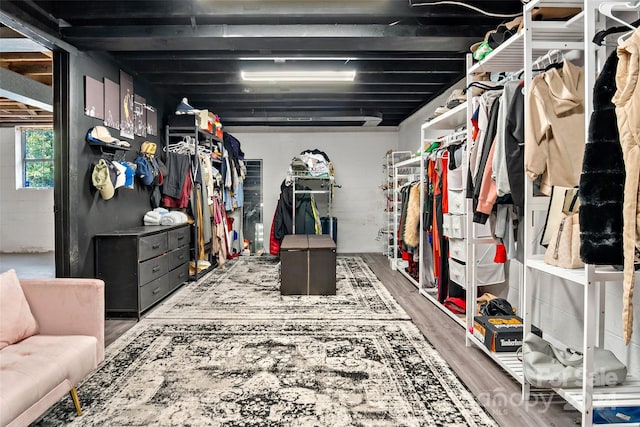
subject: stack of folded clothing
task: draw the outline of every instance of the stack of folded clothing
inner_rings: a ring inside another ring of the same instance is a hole
[[[143,219],[145,225],[161,225],[161,220],[163,216],[169,213],[168,209],[162,208],[154,208],[156,209],[146,212]]]
[[[173,225],[184,224],[188,222],[188,216],[184,213],[180,211],[171,211],[161,216],[160,221],[160,225]]]

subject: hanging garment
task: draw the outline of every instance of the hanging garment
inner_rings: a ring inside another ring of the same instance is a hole
[[[474,200],[476,207],[473,217],[473,222],[482,224],[486,223],[493,209],[497,198],[496,188],[496,184],[491,178],[493,167],[492,167],[497,141],[495,138],[494,141],[490,148],[482,178],[480,182],[476,184],[477,192],[474,192]]]
[[[529,92],[527,114],[525,122],[525,170],[530,179],[534,180],[542,175],[541,190],[544,194],[549,194],[553,185],[568,187],[578,186],[583,159],[585,142],[584,133],[584,80],[583,69],[574,65],[569,61],[565,61],[562,70],[554,68],[534,77]]]
[[[168,176],[163,182],[162,189],[163,195],[166,195],[174,199],[180,199],[181,194],[184,186],[184,182],[188,175],[190,160],[189,156],[172,152],[167,152],[166,165],[169,171]]]
[[[478,129],[477,136],[474,140],[469,153],[469,168],[472,179],[469,185],[475,185],[475,179],[478,174],[478,170],[480,166],[481,153],[485,150],[484,145],[486,141],[492,141],[495,135],[495,120],[497,120],[497,110],[495,111],[496,116],[492,119],[494,104],[501,96],[502,91],[496,90],[492,90],[484,93],[480,98],[478,113],[477,124]],[[487,133],[493,133],[488,138]]]
[[[507,125],[507,120],[511,104],[516,92],[519,89],[520,81],[509,81],[504,84],[503,94],[500,100],[500,108],[497,121],[496,144],[492,165],[492,178],[496,185],[496,190],[497,196],[503,196],[512,192],[509,183],[507,168],[506,151]]]
[[[619,265],[623,263],[623,207],[625,172],[625,166],[619,136],[615,107],[611,101],[616,91],[615,79],[618,60],[617,52],[613,52],[607,60],[594,86],[594,110],[590,119],[587,145],[586,143],[579,190],[580,206],[579,214],[580,234],[580,255],[583,262],[591,264],[614,264]]]
[[[483,144],[483,151],[479,154],[478,168],[473,180],[472,187],[467,189],[472,191],[470,196],[473,200],[473,211],[476,212],[481,188],[482,181],[490,152],[494,142],[496,133],[498,113],[500,108],[500,101],[498,98],[493,104],[490,116],[489,126],[488,126],[487,131],[484,137],[488,139]]]
[[[619,60],[616,76],[617,89],[613,99],[616,109],[617,120],[626,173],[624,192],[623,219],[624,286],[623,297],[623,336],[625,344],[629,343],[633,330],[633,306],[634,268],[635,248],[640,246],[640,188],[639,184],[640,174],[640,30],[635,30],[632,35],[617,48],[617,53]]]
[[[523,82],[521,82],[518,87],[509,106],[507,116],[505,134],[505,148],[506,166],[510,189],[514,206],[518,215],[523,217],[524,213],[524,202],[525,198],[524,189],[524,137],[525,131]]]
[[[420,192],[421,184],[417,183],[412,185],[409,194],[406,218],[406,225],[404,228],[404,240],[408,246],[418,247],[419,243],[420,227]]]
[[[189,165],[189,157],[183,155],[187,160],[187,167],[185,171],[186,175],[182,181],[182,187],[179,194],[177,198],[173,198],[171,195],[165,194],[162,196],[162,200],[161,205],[168,208],[187,208],[189,204],[190,197],[192,192],[193,184],[191,173],[191,168]],[[172,173],[170,176],[171,177],[175,176]]]

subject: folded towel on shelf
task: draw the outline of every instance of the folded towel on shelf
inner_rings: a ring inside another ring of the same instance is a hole
[[[162,215],[160,221],[160,225],[173,225],[184,224],[188,222],[188,218],[186,214],[180,211],[171,211],[166,214]]]

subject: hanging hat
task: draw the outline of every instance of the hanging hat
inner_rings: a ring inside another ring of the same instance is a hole
[[[155,154],[157,149],[157,145],[155,143],[148,141],[146,141],[142,143],[140,152],[144,154],[154,155]]]
[[[110,200],[114,195],[114,186],[112,181],[110,177],[109,168],[105,160],[101,158],[98,163],[94,168],[92,174],[92,182],[94,186],[99,190],[101,195],[104,200]]]

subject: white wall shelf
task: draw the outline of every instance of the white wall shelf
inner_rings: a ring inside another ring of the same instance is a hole
[[[623,272],[616,270],[612,267],[608,266],[598,266],[588,265],[583,268],[573,269],[567,269],[558,267],[545,263],[543,259],[543,255],[529,256],[526,261],[526,266],[529,268],[585,286],[589,284],[589,281],[621,281],[623,277]],[[586,270],[591,269],[591,274]]]
[[[467,331],[467,337],[469,341],[478,347],[516,380],[521,384],[524,382],[523,365],[521,359],[517,356],[515,352],[492,352],[477,338]]]
[[[522,69],[524,63],[523,59],[524,39],[523,31],[509,38],[509,39],[494,50],[485,58],[469,68],[467,73],[470,74],[481,72],[514,72]]]
[[[420,165],[421,160],[420,156],[416,156],[418,157],[413,157],[409,159],[397,163],[393,166],[397,169],[411,167],[415,167]],[[399,174],[399,176],[408,176],[408,174]]]
[[[616,386],[597,387],[593,388],[592,405],[595,408],[608,408],[636,406],[640,405],[640,379],[628,376],[624,384]],[[583,389],[579,388],[564,389],[558,388],[554,390],[576,409],[582,412],[585,412]],[[633,424],[625,424],[628,426]]]
[[[465,123],[467,116],[467,104],[465,102],[423,124],[422,127],[423,132],[426,130],[453,130],[459,127]]]

